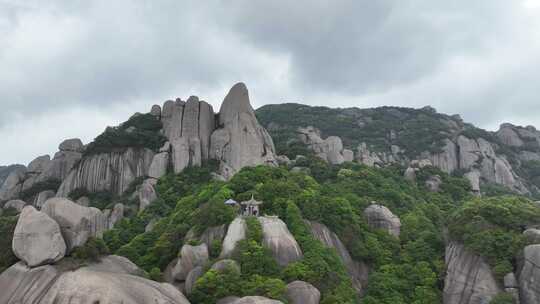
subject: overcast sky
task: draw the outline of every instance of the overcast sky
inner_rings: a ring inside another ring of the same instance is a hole
[[[147,112],[154,103],[161,104],[167,99],[197,95],[218,109],[223,97],[234,83],[242,81],[247,84],[254,107],[272,103],[294,102],[335,107],[369,107],[385,105],[416,107],[431,105],[441,112],[449,114],[459,113],[467,121],[494,131],[501,122],[540,126],[540,0],[462,0],[444,1],[422,0],[295,0],[254,1],[250,0],[162,1],[84,0],[46,1],[0,0],[0,164],[27,163],[38,155],[53,154],[62,138],[78,137],[88,143],[108,125],[117,125],[136,111]]]

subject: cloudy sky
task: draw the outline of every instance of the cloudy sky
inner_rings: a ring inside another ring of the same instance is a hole
[[[198,95],[218,108],[229,87],[240,80],[247,84],[255,107],[271,103],[294,102],[335,107],[392,105],[414,107],[433,105],[438,111],[450,114],[460,113],[465,120],[487,129],[496,129],[502,121],[540,126],[540,0],[464,0],[444,1],[422,0],[279,0],[267,1],[233,0],[184,1],[174,0],[94,0],[56,0],[48,1],[0,0],[0,164],[26,163],[38,155],[54,153],[63,138],[80,137],[85,143],[90,141],[108,125],[117,125],[136,111],[148,111],[153,104],[172,98]]]

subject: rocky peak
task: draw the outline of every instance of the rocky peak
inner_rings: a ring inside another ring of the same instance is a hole
[[[219,113],[219,122],[221,126],[236,119],[236,116],[242,113],[245,113],[253,117],[255,117],[254,111],[250,103],[249,94],[247,87],[244,83],[241,82],[234,85],[226,96],[222,103]]]

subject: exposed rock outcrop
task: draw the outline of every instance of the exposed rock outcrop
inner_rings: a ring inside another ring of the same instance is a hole
[[[364,216],[366,217],[368,224],[371,228],[387,230],[386,231],[390,234],[396,237],[399,237],[401,224],[400,219],[392,213],[389,209],[381,205],[373,204],[364,209]]]
[[[137,177],[148,176],[148,170],[155,154],[150,150],[145,148],[129,148],[123,152],[114,152],[91,155],[82,159],[77,167],[72,170],[61,185],[56,195],[62,197],[67,197],[70,192],[81,187],[91,192],[110,191],[119,195],[123,193]]]
[[[258,219],[261,224],[263,233],[263,245],[271,250],[272,254],[280,266],[283,267],[302,258],[302,252],[297,242],[287,228],[286,224],[277,217],[269,217],[259,217]]]
[[[107,222],[106,218],[98,208],[88,207],[81,206],[65,198],[51,198],[45,202],[42,208],[42,212],[46,214],[56,221],[59,225],[67,247],[67,253],[76,247],[84,245],[89,237],[100,237],[105,229]]]
[[[247,296],[249,297],[244,297],[239,299],[232,303],[235,304],[283,304],[283,302],[276,300],[274,300],[259,296]]]
[[[12,199],[17,198],[22,190],[23,184],[25,178],[26,168],[18,168],[14,170],[8,175],[3,184],[0,188],[0,201],[6,201]]]
[[[194,286],[196,282],[200,277],[204,275],[204,270],[202,266],[198,266],[194,268],[188,273],[188,274],[185,280],[184,287],[185,294],[189,295],[190,294],[192,293]]]
[[[155,190],[154,186],[157,182],[157,180],[151,178],[143,181],[143,183],[139,186],[137,191],[139,200],[139,210],[141,211],[143,210],[153,202],[157,199],[157,193]]]
[[[47,304],[62,303],[70,304],[89,303],[122,303],[145,304],[149,303],[172,304],[189,304],[184,295],[171,285],[154,282],[141,277],[123,273],[117,273],[101,271],[94,271],[83,267],[73,271],[63,271],[61,266],[42,266],[34,268],[28,268],[22,263],[17,263],[0,275],[0,303],[12,304],[25,303]]]
[[[454,243],[450,243],[446,248],[446,253],[445,257],[447,269],[443,294],[443,304],[484,304],[489,303],[494,296],[501,292],[499,287],[489,266],[482,257],[474,254],[465,249],[463,245]]]
[[[522,304],[529,304],[540,303],[540,290],[538,287],[540,280],[540,244],[533,245],[525,246],[523,253],[523,266],[519,274],[519,280],[520,300]]]
[[[21,212],[26,205],[26,202],[17,199],[15,200],[11,200],[5,203],[3,208],[6,209],[11,208],[17,211],[17,212]]]
[[[188,275],[195,267],[200,266],[204,266],[208,262],[209,258],[208,248],[205,243],[197,246],[187,245],[186,243],[181,249],[180,254],[180,258],[173,271],[173,275],[176,280],[182,281],[186,280]]]
[[[43,205],[48,199],[53,197],[55,196],[55,192],[52,190],[44,190],[46,191],[42,191],[39,193],[34,201],[34,205],[37,209],[41,209]]]
[[[33,267],[56,262],[63,258],[66,252],[66,246],[58,224],[46,214],[37,210],[31,206],[27,206],[22,211],[19,217],[14,233],[12,244],[14,254],[20,259],[24,261],[28,266]]]
[[[533,228],[529,228],[524,231],[523,234],[527,240],[530,244],[540,244],[540,229]]]
[[[229,226],[225,237],[222,246],[222,250],[220,254],[220,258],[228,258],[232,256],[236,247],[237,242],[245,239],[247,227],[244,218],[238,217],[233,220]]]
[[[350,277],[354,288],[360,294],[363,290],[363,286],[367,284],[369,269],[365,264],[353,260],[347,249],[336,234],[332,232],[329,228],[322,224],[310,221],[305,221],[310,229],[312,235],[327,247],[335,249],[338,254]]]
[[[297,131],[299,139],[320,158],[331,164],[340,164],[346,161],[352,161],[354,158],[354,152],[348,149],[344,149],[341,138],[334,136],[330,136],[323,140],[321,137],[321,132],[317,129],[311,126],[304,128],[298,128]]]
[[[219,128],[212,133],[211,140],[210,157],[221,161],[221,173],[225,178],[229,178],[240,169],[247,166],[254,166],[263,164],[276,165],[274,144],[269,134],[258,122],[251,106],[247,88],[243,83],[239,83],[233,86],[225,98],[221,106],[219,116]]]
[[[148,171],[148,175],[149,177],[158,179],[166,174],[169,163],[169,152],[161,152],[157,154],[153,156],[153,158]]]
[[[301,281],[295,281],[288,284],[286,288],[286,296],[290,304],[319,304],[321,295],[319,290],[312,285],[308,283]]]

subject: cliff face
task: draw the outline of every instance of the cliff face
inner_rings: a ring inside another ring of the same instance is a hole
[[[311,127],[311,134],[316,134],[322,138],[338,137],[343,144],[342,151],[353,150],[356,161],[372,166],[381,166],[392,163],[398,163],[408,167],[413,161],[428,160],[435,166],[445,172],[462,174],[470,180],[473,190],[480,191],[479,187],[493,184],[503,186],[512,191],[523,194],[538,194],[540,183],[540,134],[533,126],[520,127],[504,123],[497,132],[488,132],[465,122],[457,115],[450,116],[438,113],[431,107],[419,109],[388,107],[369,109],[348,108],[344,109],[335,109],[324,107],[314,107],[297,104],[265,105],[256,112],[261,122],[275,139],[278,152],[286,151],[292,140],[298,139],[312,147],[315,154],[322,155],[319,143],[305,141],[307,127]],[[295,113],[295,120],[290,119],[290,113]]]
[[[74,189],[84,189],[90,192],[109,191],[118,195],[123,194],[133,181],[140,177],[158,178],[166,174],[170,167],[177,174],[189,166],[199,166],[204,162],[213,159],[219,161],[221,178],[228,179],[243,167],[263,164],[276,165],[275,150],[272,139],[268,133],[258,122],[250,102],[247,88],[242,82],[232,87],[223,102],[219,114],[214,113],[212,106],[195,96],[190,96],[186,102],[180,99],[166,101],[162,107],[153,105],[149,114],[136,113],[125,123],[117,127],[110,127],[92,143],[85,147],[79,139],[70,139],[61,143],[58,151],[52,159],[47,155],[38,157],[25,167],[11,169],[9,174],[5,174],[6,169],[1,169],[5,180],[0,188],[0,201],[7,201],[30,193],[32,201],[36,200],[40,193],[34,193],[36,189],[57,191],[56,196],[67,197]],[[161,148],[155,145],[160,145],[167,140]]]

